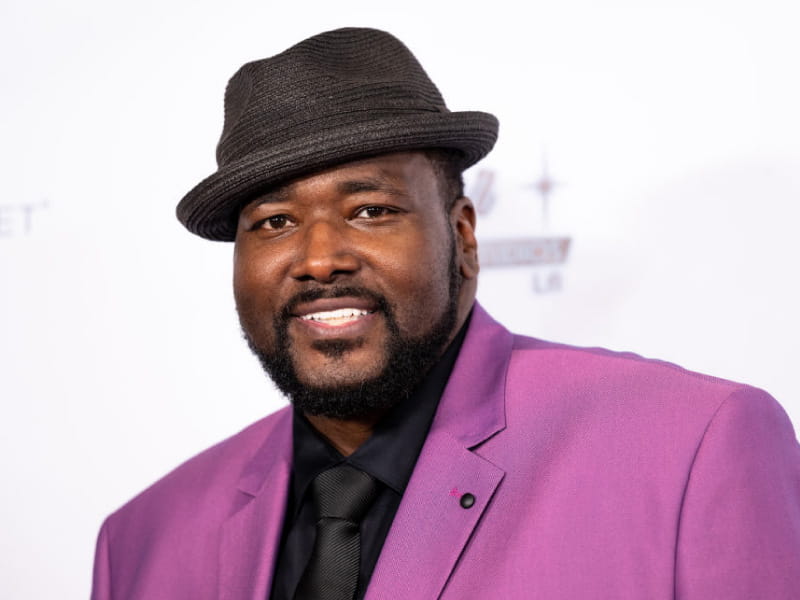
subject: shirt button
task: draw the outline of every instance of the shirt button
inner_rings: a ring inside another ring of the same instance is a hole
[[[461,496],[460,500],[460,504],[462,508],[467,509],[471,508],[474,504],[476,499],[474,495],[470,493],[466,493]]]

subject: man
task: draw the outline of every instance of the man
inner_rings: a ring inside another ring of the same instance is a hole
[[[388,33],[366,29],[344,29],[317,35],[274,57],[242,66],[228,84],[217,172],[195,187],[179,204],[178,217],[190,231],[210,239],[235,241],[234,289],[240,321],[248,344],[292,404],[185,463],[105,520],[97,545],[93,599],[492,598],[634,599],[793,598],[800,596],[800,451],[788,418],[764,392],[632,355],[569,347],[511,335],[475,303],[478,263],[474,209],[461,190],[461,171],[481,158],[494,144],[498,122],[485,113],[451,113],[411,52]]]

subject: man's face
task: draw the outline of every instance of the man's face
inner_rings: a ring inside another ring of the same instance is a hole
[[[386,155],[350,163],[300,178],[251,202],[241,211],[235,246],[234,289],[239,317],[247,340],[277,384],[305,412],[340,418],[350,418],[381,411],[400,399],[391,396],[410,391],[438,357],[464,317],[458,311],[461,266],[458,218],[446,213],[434,169],[425,154],[417,152]]]

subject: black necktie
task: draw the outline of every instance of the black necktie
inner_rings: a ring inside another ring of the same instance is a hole
[[[316,537],[310,559],[303,573],[294,596],[294,600],[353,600],[358,581],[360,556],[360,522],[375,498],[377,485],[371,476],[348,465],[344,464],[320,473],[312,482],[312,491],[317,513]]]

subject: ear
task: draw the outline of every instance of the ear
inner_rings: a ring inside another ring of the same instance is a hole
[[[470,199],[466,197],[460,197],[455,203],[450,212],[450,218],[456,240],[460,271],[465,280],[475,279],[479,271],[479,264],[477,250],[477,240],[475,235],[476,221],[476,215],[474,207]]]

